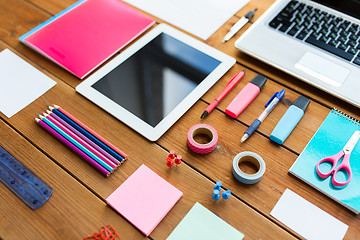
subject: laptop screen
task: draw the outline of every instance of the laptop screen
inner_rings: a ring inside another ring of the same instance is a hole
[[[360,0],[312,0],[314,1],[339,11],[349,15],[358,19],[360,19]]]

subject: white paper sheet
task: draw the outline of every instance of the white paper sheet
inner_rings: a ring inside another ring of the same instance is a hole
[[[348,226],[319,208],[288,189],[287,188],[273,209],[270,214],[287,226],[305,238],[315,240],[320,239],[333,240],[343,239],[348,227]]]
[[[205,40],[211,36],[215,32],[232,16],[251,0],[221,0],[223,1],[215,0],[123,0],[126,2],[138,8],[174,25],[188,32]]]
[[[51,79],[8,49],[4,49],[0,54],[0,88],[1,92],[0,95],[0,111],[9,118],[38,98],[57,83]]]

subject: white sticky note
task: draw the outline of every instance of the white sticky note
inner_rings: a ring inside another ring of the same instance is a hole
[[[226,21],[247,4],[251,0],[228,0],[224,1],[214,0],[142,0],[123,0],[126,2],[178,27],[183,29],[188,32],[205,40],[218,30]]]
[[[9,49],[5,49],[0,54],[0,111],[9,118],[21,110],[39,97],[55,85],[57,83],[51,79],[11,51]]]
[[[334,240],[343,239],[349,225],[347,225],[337,219],[306,200],[287,188],[273,209],[270,214],[274,217],[306,239],[321,239]]]

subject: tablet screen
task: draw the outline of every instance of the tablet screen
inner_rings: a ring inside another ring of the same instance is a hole
[[[193,90],[222,62],[170,36],[165,33],[161,33],[139,50],[107,74],[92,85],[92,87],[153,127],[154,127],[164,118]]]

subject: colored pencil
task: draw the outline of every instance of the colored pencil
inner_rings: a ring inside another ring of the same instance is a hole
[[[66,127],[76,135],[78,136],[89,144],[99,152],[106,157],[116,165],[120,165],[120,162],[107,152],[97,145],[92,141],[81,133],[66,122],[58,116],[52,112],[48,110],[47,109],[47,113],[54,118],[59,122]]]
[[[60,141],[65,145],[72,150],[82,158],[94,167],[100,172],[104,175],[108,177],[110,174],[110,172],[108,171],[103,167],[87,155],[79,149],[69,141],[62,136],[50,127],[43,121],[37,118],[35,118],[36,121],[41,127],[52,135]]]
[[[57,115],[72,126],[94,142],[101,147],[110,154],[116,158],[121,162],[125,159],[124,157],[113,150],[86,130],[77,123],[75,122],[66,115],[62,113],[62,112],[55,108],[49,107],[51,111]]]
[[[41,120],[42,120],[48,125],[65,138],[72,143],[78,148],[101,165],[107,170],[110,172],[114,169],[113,168],[101,159],[86,148],[68,134],[46,118],[40,115],[39,116]]]
[[[77,119],[65,110],[59,106],[55,105],[54,104],[54,108],[55,108],[67,116],[76,123],[78,124],[90,133],[101,141],[108,146],[113,150],[123,157],[125,160],[127,157],[127,155],[113,145],[95,132]]]
[[[44,116],[56,125],[61,129],[68,134],[82,145],[97,156],[112,167],[112,168],[116,168],[117,166],[110,160],[99,152],[86,142],[77,135],[74,133],[60,122],[58,121],[50,115],[49,114],[45,114],[43,113]]]

